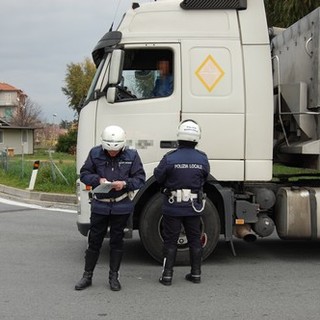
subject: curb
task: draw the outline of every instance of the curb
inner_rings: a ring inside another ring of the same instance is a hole
[[[77,204],[77,199],[76,195],[61,194],[53,193],[37,192],[29,190],[19,189],[3,185],[0,184],[0,193],[4,196],[17,201],[31,203],[35,203],[46,206],[68,206],[75,207]]]

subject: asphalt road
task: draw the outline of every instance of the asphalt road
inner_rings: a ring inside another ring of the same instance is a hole
[[[133,240],[126,240],[126,252],[121,269],[121,281],[123,289],[119,292],[111,292],[107,285],[108,245],[106,240],[93,279],[93,286],[83,291],[75,291],[74,286],[83,273],[83,259],[86,246],[86,239],[78,233],[76,226],[76,213],[31,208],[4,203],[0,200],[0,320],[9,320],[93,319],[129,319],[176,320],[211,319],[220,320],[239,319],[254,320],[259,319],[304,320],[319,319],[320,309],[320,244],[316,242],[281,241],[276,236],[252,243],[235,240],[235,247],[238,257],[233,257],[228,244],[221,240],[215,252],[203,265],[202,284],[193,284],[184,280],[184,275],[189,271],[189,267],[175,267],[173,286],[165,287],[157,282],[162,267],[150,258],[142,246],[136,232]]]

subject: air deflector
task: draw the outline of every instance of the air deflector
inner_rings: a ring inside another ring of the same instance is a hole
[[[185,0],[180,3],[181,8],[185,9],[186,10],[193,10],[200,9],[204,10],[219,9],[230,9],[243,10],[247,9],[247,0]]]

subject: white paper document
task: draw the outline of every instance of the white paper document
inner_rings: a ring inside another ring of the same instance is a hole
[[[93,189],[93,193],[108,193],[112,188],[112,182],[108,182],[110,181],[103,183],[98,186],[97,187]]]

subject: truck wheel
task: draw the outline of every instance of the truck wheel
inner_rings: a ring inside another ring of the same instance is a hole
[[[158,192],[148,201],[141,214],[140,219],[139,230],[140,238],[145,249],[156,261],[162,263],[163,259],[163,249],[162,226],[162,195]],[[201,240],[203,244],[203,261],[212,253],[216,246],[219,239],[220,231],[220,220],[218,212],[216,208],[211,201],[207,198],[206,205],[201,218],[201,223],[202,233]],[[178,242],[178,249],[176,261],[176,265],[189,265],[189,250],[186,236],[182,226],[182,228]]]

